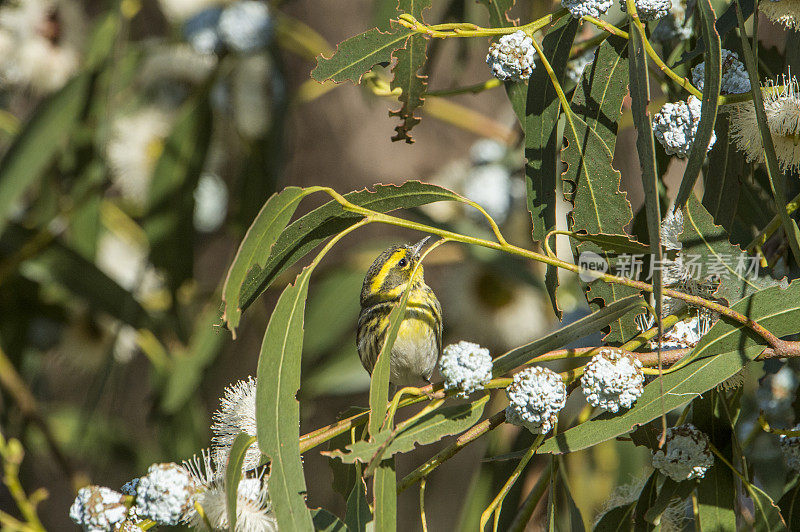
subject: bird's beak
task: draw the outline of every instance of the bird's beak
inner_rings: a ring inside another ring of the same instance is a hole
[[[419,242],[412,246],[412,250],[414,251],[414,256],[415,258],[419,258],[420,254],[420,252],[425,243],[430,239],[430,236],[426,236],[421,240]]]

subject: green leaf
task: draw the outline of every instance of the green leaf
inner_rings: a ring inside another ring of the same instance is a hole
[[[743,15],[745,20],[753,14],[755,4],[755,0],[742,0],[739,7],[735,1],[730,4],[725,11],[719,18],[715,24],[715,28],[720,37],[723,38],[734,29],[738,27],[737,10],[741,9]],[[690,61],[696,57],[703,54],[705,50],[705,44],[701,35],[694,49],[683,54],[677,65]]]
[[[714,221],[723,227],[730,234],[733,228],[741,187],[740,181],[745,177],[745,162],[744,155],[736,149],[729,136],[729,126],[730,118],[727,114],[723,113],[717,116],[716,126],[717,140],[713,148],[709,153],[709,168],[714,170],[703,173],[704,191],[702,201],[703,205],[713,217]]]
[[[637,296],[632,296],[617,301],[538,340],[516,348],[494,359],[493,364],[493,376],[500,376],[515,368],[527,363],[534,357],[559,348],[585,336],[594,333],[633,309],[642,308],[642,300]]]
[[[631,107],[637,133],[637,149],[642,172],[642,179],[651,261],[661,265],[662,252],[660,237],[661,217],[655,147],[650,114],[647,107],[650,101],[650,84],[644,39],[647,38],[640,31],[640,25],[635,24],[629,13],[630,27],[629,51]],[[662,271],[654,268],[652,279],[653,293],[659,326],[662,313]]]
[[[117,11],[113,10],[95,24],[90,37],[86,55],[84,62],[86,68],[92,70],[101,67],[103,63],[107,60],[113,51],[119,35],[119,30],[121,19],[120,15]]]
[[[492,27],[505,27],[514,26],[516,21],[509,18],[507,12],[512,8],[516,1],[517,0],[478,0],[479,3],[485,6],[489,13],[489,19]]]
[[[632,519],[635,506],[635,502],[630,504],[613,508],[604,514],[594,527],[592,532],[627,532],[631,531],[633,526]]]
[[[736,530],[736,515],[735,506],[737,498],[734,475],[726,465],[716,458],[714,463],[700,481],[697,488],[698,510],[698,524],[702,530]],[[717,403],[723,399],[717,392],[712,391],[693,401],[692,414],[692,421],[695,426],[709,436],[713,444],[730,462],[733,457],[731,441],[731,427]]]
[[[367,499],[366,486],[363,479],[360,474],[361,469],[360,464],[356,464],[355,467],[357,472],[353,488],[347,500],[347,508],[345,518],[345,523],[349,532],[367,532],[367,523],[372,520],[372,516]]]
[[[302,198],[315,190],[287,187],[279,193],[273,194],[266,202],[249,228],[239,247],[227,274],[223,289],[223,315],[222,319],[235,338],[236,330],[240,321],[242,309],[240,305],[240,296],[246,279],[258,276],[262,270],[274,244],[290,220]]]
[[[560,108],[560,102],[546,70],[541,66],[534,71],[528,84],[507,84],[507,88],[514,85],[514,90],[509,90],[509,98],[520,100],[520,104],[514,106],[523,129],[525,140],[525,155],[526,159],[525,174],[527,206],[532,222],[532,236],[534,241],[543,241],[546,235],[556,227],[556,185],[561,171],[560,156],[562,141],[557,125]],[[563,84],[569,53],[580,22],[572,17],[564,17],[544,37],[542,47],[560,84]],[[558,272],[555,266],[547,265],[545,283],[555,315],[561,320],[562,314],[557,301]]]
[[[311,509],[311,513],[314,529],[317,532],[347,532],[348,528],[339,518],[323,508]]]
[[[778,502],[781,513],[785,520],[787,525],[790,530],[796,530],[800,529],[800,482],[797,481],[799,477],[795,477],[794,482],[789,484],[789,487]]]
[[[768,175],[770,186],[788,243],[796,262],[800,265],[800,228],[795,220],[791,218],[784,207],[787,203],[786,192],[786,177],[779,164],[776,154],[771,132],[767,121],[756,61],[747,36],[745,25],[745,20],[742,15],[742,0],[735,0],[739,8],[736,12],[740,29],[740,35],[745,63],[751,84],[751,91],[763,149],[766,163],[765,167]]]
[[[376,27],[344,41],[337,46],[337,50],[329,59],[321,55],[318,59],[316,68],[310,73],[312,78],[320,82],[331,80],[338,83],[349,80],[356,84],[360,83],[361,77],[378,63],[390,62],[393,51],[403,47],[409,36],[416,33],[412,30],[393,23],[389,32],[382,32]]]
[[[625,193],[620,190],[620,173],[612,165],[622,101],[628,93],[628,77],[627,40],[610,36],[597,50],[595,61],[586,68],[572,98],[571,107],[575,131],[566,126],[567,147],[563,150],[563,159],[568,166],[562,177],[565,198],[572,203],[573,209],[569,216],[569,226],[572,231],[593,234],[608,234],[625,235],[625,226],[631,221],[633,214]],[[633,288],[596,281],[583,284],[587,300],[594,309],[639,292]],[[621,317],[611,324],[611,332],[606,341],[622,342],[638,333],[632,315]],[[573,252],[577,258],[581,253],[589,251],[599,254],[613,270],[616,261],[608,252],[591,243],[573,244]]]
[[[303,317],[311,268],[305,268],[297,278],[294,285],[287,286],[278,300],[266,329],[258,362],[256,400],[256,414],[258,441],[261,452],[270,457],[270,497],[280,529],[306,531],[313,530],[312,520],[305,503],[306,488],[299,448],[299,404],[295,397],[300,385],[300,375],[303,334]]]
[[[789,530],[779,508],[768,494],[756,486],[748,482],[743,482],[750,498],[754,502],[755,518],[755,522],[753,526],[754,532],[772,532],[780,530]]]
[[[714,132],[714,127],[717,116],[719,94],[721,79],[721,48],[720,37],[715,27],[716,16],[712,6],[710,0],[698,0],[696,4],[700,17],[703,37],[706,48],[704,56],[705,64],[705,69],[702,99],[701,116],[678,193],[675,204],[681,206],[685,204],[692,192],[707,153],[709,143]]]
[[[396,531],[397,511],[396,474],[394,457],[382,461],[376,470],[373,481],[375,525],[373,530],[384,532],[392,532]]]
[[[412,286],[409,282],[400,300],[392,309],[388,317],[389,323],[382,347],[372,371],[369,393],[369,403],[370,409],[368,427],[370,440],[375,441],[379,434],[387,412],[387,398],[389,390],[391,353],[400,327],[405,318],[407,303]]]
[[[682,244],[684,263],[688,265],[688,257],[695,257],[699,259],[699,265],[704,267],[712,264],[725,266],[718,269],[721,275],[720,284],[714,295],[732,304],[749,295],[769,286],[777,285],[777,282],[768,277],[753,278],[748,272],[750,261],[756,259],[747,255],[737,246],[730,243],[729,237],[724,228],[715,224],[712,217],[695,196],[691,195],[688,202],[683,209],[683,231],[679,236],[679,240]],[[739,261],[743,261],[744,266],[740,268]],[[705,274],[697,276],[703,278]]]
[[[245,454],[251,445],[256,441],[255,437],[242,433],[236,437],[231,447],[227,465],[225,469],[226,505],[229,526],[230,530],[236,530],[237,512],[238,488],[242,473],[242,466]]]
[[[421,120],[414,116],[415,110],[423,105],[424,101],[423,97],[427,84],[426,80],[427,76],[421,76],[417,74],[424,65],[427,59],[427,45],[428,39],[422,35],[416,34],[408,39],[404,48],[398,49],[394,54],[396,63],[392,70],[394,77],[391,83],[391,89],[399,88],[403,91],[398,98],[402,105],[398,111],[390,111],[390,116],[398,116],[402,123],[395,128],[396,136],[391,139],[397,141],[404,140],[408,143],[414,142],[409,132]],[[398,4],[397,13],[410,13],[418,20],[423,21],[422,12],[430,7],[432,0],[400,0]]]
[[[344,211],[336,201],[330,201],[292,223],[282,232],[273,246],[263,268],[249,272],[242,284],[239,308],[244,312],[258,296],[266,290],[276,277],[290,267],[325,240],[351,226],[361,219],[361,215]],[[399,186],[391,185],[375,185],[375,192],[364,190],[343,195],[351,203],[380,212],[387,212],[395,209],[416,207],[437,201],[458,201],[460,196],[444,188],[415,181],[409,181]]]
[[[538,453],[563,453],[577,451],[626,433],[684,404],[735,374],[748,362],[762,352],[765,347],[763,340],[747,329],[720,319],[701,340],[690,356],[696,360],[679,369],[666,374],[660,379],[647,384],[642,395],[630,410],[621,415],[603,413],[590,420],[547,439],[539,449]],[[772,287],[758,292],[739,301],[732,308],[747,315],[779,337],[800,332],[800,282],[794,282],[785,290],[778,287]]]
[[[574,240],[582,242],[592,242],[604,249],[616,253],[639,254],[647,253],[650,249],[647,245],[640,242],[628,235],[609,235],[605,234],[591,235],[578,233],[570,236]]]
[[[194,190],[203,167],[211,137],[212,113],[206,90],[200,95],[186,102],[180,111],[172,131],[165,141],[163,151],[155,166],[149,192],[148,213],[143,224],[150,246],[150,260],[156,266],[162,268],[167,272],[169,285],[174,290],[193,275],[193,228]]]
[[[0,162],[0,231],[4,230],[9,215],[29,187],[42,179],[75,129],[85,109],[91,93],[93,76],[92,72],[84,72],[74,78],[58,91],[41,102],[23,128],[16,137]]]
[[[658,476],[658,472],[656,469],[650,476],[640,492],[638,500],[634,508],[633,516],[634,524],[633,530],[636,532],[644,532],[653,530],[654,526],[645,519],[645,515],[648,509],[652,507],[657,498]]]
[[[104,312],[135,328],[144,328],[152,326],[153,319],[132,294],[103,272],[92,262],[76,251],[56,241],[36,257],[26,262],[24,270],[25,276],[41,282],[55,282],[86,302],[93,310]],[[34,233],[15,224],[11,224],[3,234],[2,245],[3,249],[17,249],[32,238]]]
[[[447,436],[463,432],[471,427],[480,420],[489,396],[487,395],[473,402],[445,407],[428,413],[401,430],[383,452],[384,457],[411,451],[418,445],[426,445],[438,441]],[[392,430],[382,430],[370,441],[359,441],[347,446],[347,453],[340,450],[322,453],[334,458],[340,459],[345,463],[353,463],[357,461],[366,463],[373,459],[376,453],[391,435]]]

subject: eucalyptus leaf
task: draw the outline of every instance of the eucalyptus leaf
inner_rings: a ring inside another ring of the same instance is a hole
[[[242,476],[242,466],[245,454],[249,448],[256,440],[256,438],[243,433],[236,436],[231,446],[225,471],[226,501],[226,506],[229,526],[231,530],[236,530],[238,490],[240,481]]]

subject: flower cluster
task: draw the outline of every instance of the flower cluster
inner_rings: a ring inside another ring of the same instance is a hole
[[[800,167],[800,144],[797,140],[800,129],[800,89],[796,78],[783,76],[779,85],[769,79],[763,89],[764,104],[768,127],[770,131],[781,171],[797,171]],[[732,105],[730,125],[731,136],[737,148],[744,153],[749,162],[764,162],[764,151],[753,102],[749,101]]]
[[[688,100],[675,103],[666,103],[654,117],[653,122],[654,135],[664,148],[668,155],[676,155],[682,158],[687,157],[696,135],[701,113],[701,101],[693,96],[689,96]],[[716,140],[716,136],[713,132],[708,149],[710,150]]]
[[[262,49],[269,43],[273,33],[273,23],[267,2],[255,0],[242,0],[231,4],[223,9],[215,6],[197,13],[184,23],[183,30],[185,38],[198,52],[207,54],[219,52],[225,47],[239,53],[249,53]]]
[[[800,0],[771,0],[760,2],[758,8],[760,13],[763,13],[769,19],[791,29],[797,29],[800,25]]]
[[[127,530],[143,519],[148,519],[160,525],[173,526],[183,523],[203,529],[207,521],[214,530],[227,528],[227,494],[225,483],[230,447],[237,434],[244,433],[255,435],[255,379],[249,378],[227,388],[221,402],[221,408],[215,414],[213,449],[183,464],[165,463],[151,465],[146,475],[132,480],[123,486],[120,493],[105,487],[93,486],[80,490],[70,510],[71,519],[88,531]],[[242,478],[238,486],[237,515],[236,532],[272,532],[278,529],[269,499],[267,478],[262,470],[257,470],[261,457],[257,444],[246,451]]]
[[[648,21],[660,19],[669,15],[672,7],[672,0],[635,0],[636,11],[641,21]],[[620,0],[620,7],[623,12],[627,13],[627,0]]]
[[[566,387],[560,375],[546,368],[540,367],[533,367],[525,369],[514,375],[512,384],[507,387],[506,392],[509,402],[505,412],[507,422],[524,427],[534,433],[545,434],[553,428],[557,420],[558,413],[566,404]]]
[[[529,79],[535,67],[535,50],[531,37],[525,34],[521,29],[511,34],[502,37],[490,46],[486,61],[490,67],[493,75],[501,80],[522,81]]]
[[[122,523],[127,519],[129,510],[126,504],[124,495],[108,488],[94,485],[80,489],[69,511],[70,518],[85,530],[90,532],[111,530]]]
[[[492,360],[489,350],[471,342],[461,341],[459,343],[448,345],[444,350],[439,365],[440,372],[444,380],[444,386],[446,390],[453,389],[460,389],[463,398],[474,391],[483,389],[485,383],[492,379]]]
[[[582,390],[587,401],[591,406],[600,408],[615,413],[621,409],[630,408],[643,392],[644,376],[641,370],[642,365],[640,361],[629,354],[613,348],[603,348],[591,360],[586,366],[581,381]]]
[[[215,465],[219,469],[224,469],[227,463],[230,449],[236,437],[242,433],[252,436],[256,436],[256,408],[255,404],[256,386],[256,379],[249,377],[246,381],[242,380],[226,388],[219,409],[213,415],[214,422],[211,427],[213,433],[212,442],[212,448]],[[260,464],[261,455],[258,443],[254,442],[245,454],[242,467],[245,472],[254,469]]]
[[[736,94],[749,92],[751,87],[748,75],[743,64],[739,59],[736,53],[726,49],[722,49],[721,62],[721,68],[722,74],[720,88],[721,94]],[[692,68],[692,82],[699,90],[703,91],[705,70],[705,63],[703,62]]]
[[[782,453],[787,464],[790,468],[796,471],[800,471],[800,437],[794,436],[781,435],[779,439]],[[800,423],[791,429],[795,431],[800,430]]]
[[[709,447],[709,439],[706,434],[697,430],[692,424],[688,423],[683,425],[667,428],[664,447],[655,451],[652,457],[652,463],[655,468],[676,482],[704,477],[705,472],[714,464],[714,457]]]
[[[146,518],[163,525],[176,526],[191,507],[195,494],[199,489],[188,470],[174,463],[151,464],[146,475],[138,479],[135,490],[135,500],[139,516]]]
[[[613,0],[561,0],[562,7],[566,8],[574,18],[580,18],[584,16],[600,17],[601,15],[606,13],[613,4]]]

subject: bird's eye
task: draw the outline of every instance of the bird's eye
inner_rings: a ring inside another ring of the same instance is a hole
[[[398,266],[401,268],[405,268],[406,267],[408,263],[407,259],[403,258],[398,262]]]

